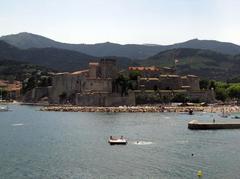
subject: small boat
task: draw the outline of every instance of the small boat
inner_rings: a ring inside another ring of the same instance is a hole
[[[126,145],[127,143],[127,139],[123,138],[123,136],[122,136],[119,138],[113,138],[111,135],[108,141],[109,144],[112,145]]]
[[[0,106],[0,112],[4,112],[9,111],[9,110],[8,106]]]

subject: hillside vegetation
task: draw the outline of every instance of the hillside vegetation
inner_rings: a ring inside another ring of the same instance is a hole
[[[192,74],[200,76],[203,79],[211,79],[228,81],[234,79],[238,79],[240,75],[239,73],[240,65],[240,55],[228,55],[209,50],[198,49],[184,48],[180,48],[176,49],[168,50],[159,53],[146,59],[142,60],[132,60],[128,58],[124,57],[114,56],[109,56],[106,58],[112,58],[117,59],[119,70],[125,69],[129,66],[159,66],[176,67],[178,74]],[[76,71],[87,68],[90,61],[98,61],[101,57],[95,57],[91,56],[75,51],[53,48],[42,48],[20,49],[9,44],[3,41],[0,41],[0,60],[7,60],[24,63],[24,64],[40,66],[58,71]],[[9,69],[9,72],[16,73],[15,71]],[[177,64],[175,64],[175,59],[179,60]],[[1,65],[0,68],[6,68]]]
[[[178,49],[168,50],[167,51],[161,52],[145,60],[141,61],[141,64],[145,66],[153,65],[160,66],[169,66],[176,67],[177,73],[182,74],[192,74],[200,76],[202,78],[206,79],[227,80],[231,79],[235,77],[239,76],[240,60],[239,56],[235,56],[227,55],[208,50],[197,49],[183,48]],[[177,60],[177,63],[174,61]]]
[[[61,49],[53,48],[38,48],[24,49],[19,49],[3,41],[0,41],[0,60],[10,60],[29,63],[42,66],[53,69],[57,71],[77,71],[81,69],[84,69],[88,67],[89,62],[93,61],[97,61],[102,57],[95,57],[91,56],[75,51]],[[113,58],[117,59],[118,64],[120,68],[125,68],[133,63],[131,60],[125,57],[111,57],[109,58]]]

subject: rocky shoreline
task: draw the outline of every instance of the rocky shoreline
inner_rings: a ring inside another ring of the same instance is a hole
[[[45,111],[74,112],[113,112],[111,113],[126,112],[132,113],[141,112],[188,112],[190,108],[191,109],[195,112],[208,112],[210,113],[223,112],[224,109],[224,113],[240,112],[240,106],[189,106],[133,106],[127,107],[129,106],[109,107],[99,107],[79,106],[72,106],[60,105],[58,106],[46,106],[40,109],[41,111]]]

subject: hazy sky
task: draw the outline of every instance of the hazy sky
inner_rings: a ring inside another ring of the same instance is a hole
[[[125,44],[130,43],[168,44],[185,41],[193,38],[206,39],[212,39],[240,44],[240,0],[1,0],[0,5],[0,36],[14,33],[25,32],[29,32],[42,35],[53,39],[59,41],[71,43],[95,43],[108,41]]]

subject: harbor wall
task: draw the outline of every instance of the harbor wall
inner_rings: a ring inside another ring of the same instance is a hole
[[[119,106],[123,105],[130,106],[134,106],[135,104],[135,95],[134,93],[130,93],[126,96],[121,96],[120,94],[116,93],[94,93],[84,94],[78,93],[76,96],[76,105],[83,106]]]
[[[236,122],[220,123],[200,123],[197,121],[192,121],[188,123],[188,128],[192,130],[210,130],[227,129],[240,129],[240,122]]]

